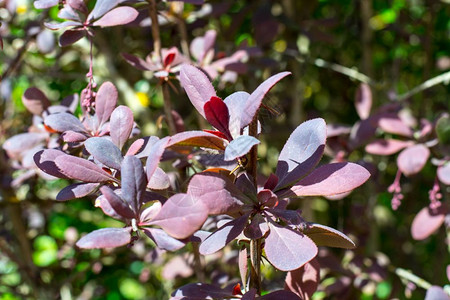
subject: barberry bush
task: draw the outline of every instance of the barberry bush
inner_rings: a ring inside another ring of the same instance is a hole
[[[449,59],[444,51],[448,34],[447,2],[365,1],[353,3],[325,1],[75,0],[5,0],[0,2],[1,74],[0,223],[0,299],[357,299],[450,299],[449,231],[450,121],[446,82],[450,81]]]

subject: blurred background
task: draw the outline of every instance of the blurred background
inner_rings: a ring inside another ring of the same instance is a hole
[[[407,270],[434,285],[443,286],[449,283],[445,269],[449,262],[448,230],[442,226],[424,240],[416,241],[411,235],[411,224],[417,213],[429,204],[429,191],[435,182],[436,167],[429,161],[418,175],[400,179],[404,198],[397,211],[391,208],[392,194],[387,191],[397,172],[396,155],[382,156],[368,154],[364,148],[366,140],[347,147],[351,127],[362,119],[354,106],[360,84],[367,84],[372,94],[372,113],[387,105],[400,106],[412,117],[433,122],[441,115],[449,111],[449,93],[450,45],[450,2],[446,0],[338,0],[255,0],[220,1],[208,0],[202,5],[157,1],[163,48],[177,47],[186,54],[187,43],[211,30],[216,30],[214,59],[226,58],[239,50],[245,50],[244,66],[228,80],[213,81],[219,96],[223,97],[240,90],[251,92],[268,76],[281,71],[289,71],[293,74],[279,83],[264,100],[265,109],[260,112],[263,133],[259,150],[261,175],[267,176],[275,170],[278,154],[293,129],[307,119],[321,117],[343,131],[329,137],[329,147],[322,162],[345,159],[366,164],[373,174],[370,181],[342,200],[318,198],[297,201],[305,218],[343,231],[355,240],[358,246],[356,250],[322,249],[319,258],[321,266],[321,284],[312,299],[424,299],[426,291],[398,275],[399,268]],[[63,203],[54,201],[56,194],[68,184],[67,180],[44,180],[12,159],[2,150],[0,160],[0,299],[167,299],[174,287],[196,281],[188,252],[184,248],[175,254],[162,252],[145,240],[128,249],[80,251],[73,246],[81,234],[99,228],[120,225],[93,206],[93,199],[74,200]],[[14,135],[28,131],[33,118],[22,102],[22,95],[28,87],[39,87],[53,104],[59,104],[64,97],[81,92],[86,86],[90,60],[90,44],[86,37],[67,47],[60,47],[57,42],[62,31],[51,31],[44,26],[44,22],[60,23],[58,5],[46,10],[37,10],[31,0],[2,0],[0,4],[1,35],[4,49],[0,52],[0,145]],[[165,136],[168,132],[159,119],[163,112],[163,99],[156,79],[151,72],[139,70],[128,64],[121,54],[128,53],[144,58],[154,50],[147,2],[129,1],[141,14],[130,25],[95,29],[93,41],[93,72],[96,83],[113,82],[119,90],[119,102],[130,107],[143,136],[154,135]],[[208,278],[219,284],[239,277],[235,263],[237,258],[235,249],[229,246],[223,253],[206,258]],[[203,124],[176,80],[171,91],[173,108],[183,117],[186,129],[199,129]],[[267,262],[263,270],[265,288],[282,288],[285,274],[275,270]],[[437,84],[422,90],[413,88],[434,77]],[[448,202],[449,187],[441,183],[442,198]],[[396,136],[377,130],[374,137]],[[167,170],[175,170],[168,161],[164,166]],[[92,8],[96,1],[88,0],[88,7]]]

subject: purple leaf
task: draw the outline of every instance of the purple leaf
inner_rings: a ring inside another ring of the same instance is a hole
[[[310,223],[306,229],[303,232],[312,239],[317,246],[322,246],[342,248],[349,249],[354,249],[356,246],[353,241],[344,234],[337,230],[321,224]]]
[[[40,52],[45,54],[49,53],[54,50],[55,44],[55,37],[53,33],[46,29],[40,32],[36,37],[36,44]]]
[[[270,91],[275,84],[286,76],[292,74],[289,72],[282,72],[272,76],[259,85],[255,90],[250,96],[246,102],[246,105],[243,111],[241,121],[241,127],[244,127],[250,124],[259,108],[265,95]]]
[[[242,135],[231,141],[229,145],[228,144],[225,150],[224,157],[225,161],[231,161],[244,155],[247,154],[254,145],[260,144],[259,140],[252,136]]]
[[[163,249],[169,251],[175,251],[180,249],[186,245],[182,242],[170,236],[164,231],[160,229],[156,228],[147,228],[143,227],[145,228],[141,228],[148,237],[154,241],[158,248]]]
[[[68,0],[67,3],[70,7],[83,13],[83,14],[87,14],[88,10],[86,5],[84,2],[84,0]]]
[[[319,283],[320,277],[320,266],[317,259],[313,259],[302,267],[298,269],[288,272],[285,281],[285,289],[292,292],[296,294],[302,299],[311,299],[312,296],[317,289]]]
[[[181,146],[202,147],[209,148],[219,150],[225,150],[224,142],[223,139],[216,136],[210,133],[201,131],[187,131],[185,132],[177,133],[171,137],[167,147],[175,146]]]
[[[64,21],[66,22],[58,23],[50,23],[44,22],[44,25],[48,28],[52,30],[57,30],[68,27],[75,26],[82,26],[82,23],[81,23],[77,21]]]
[[[93,9],[87,18],[87,21],[95,20],[100,18],[119,4],[119,0],[97,0]]]
[[[143,167],[142,163],[137,157],[133,156],[127,156],[122,160],[121,175],[121,183],[122,197],[133,209],[136,213],[140,208],[141,203],[143,195],[146,189],[147,181]]]
[[[130,230],[132,229],[128,228],[105,228],[94,231],[86,235],[79,240],[76,244],[79,248],[86,249],[94,249],[109,248],[113,248],[125,245],[130,243],[131,239]]]
[[[85,128],[78,118],[69,113],[63,112],[59,113],[48,115],[44,120],[45,125],[58,132],[73,131],[77,132],[86,133]]]
[[[450,297],[441,287],[437,286],[431,286],[427,291],[426,293],[425,300],[450,300]]]
[[[213,96],[209,101],[205,103],[204,108],[205,117],[211,125],[224,134],[229,139],[231,139],[231,135],[228,128],[229,120],[229,114],[227,106],[222,100],[218,97]]]
[[[51,105],[49,100],[48,99],[42,91],[35,87],[32,87],[27,89],[24,93],[22,97],[22,101],[28,111],[35,115],[42,115],[43,112]]]
[[[259,214],[256,214],[256,215],[252,217],[251,222],[244,230],[244,235],[250,239],[257,239],[261,238],[267,233],[269,228],[268,227],[265,218]]]
[[[243,118],[246,121],[247,118],[245,108],[250,94],[243,92],[236,92],[226,97],[224,101],[228,108],[229,114],[229,122],[228,127],[233,138],[240,137],[241,129],[246,126],[241,126],[242,120]]]
[[[327,196],[344,193],[345,192],[350,191],[363,184],[370,177],[370,173],[362,166],[352,163],[332,163],[320,167],[294,185],[288,192],[288,197],[293,197],[292,193],[298,196]]]
[[[64,5],[62,9],[58,11],[58,18],[63,19],[80,22],[80,27],[82,27],[82,20],[81,20],[79,12],[78,12],[69,5]]]
[[[307,121],[298,126],[290,136],[283,148],[279,156],[276,173],[279,179],[277,186],[275,190],[291,185],[310,172],[317,164],[320,160],[324,151],[326,136],[326,125],[323,119],[319,118]]]
[[[61,101],[61,105],[66,107],[68,108],[70,112],[74,113],[76,109],[78,106],[79,99],[79,95],[78,94],[74,94],[72,95],[67,96]]]
[[[140,219],[140,225],[146,225],[158,214],[161,209],[162,205],[161,202],[157,201],[155,201],[155,202],[146,208],[141,212]]]
[[[220,250],[237,237],[241,234],[248,222],[249,214],[246,214],[238,218],[228,222],[219,228],[208,237],[202,242],[199,248],[200,254],[205,255],[212,254]]]
[[[355,105],[357,112],[359,116],[362,120],[366,119],[369,117],[372,105],[372,93],[369,85],[365,83],[362,83],[359,87],[356,93],[355,101]]]
[[[63,174],[60,170],[55,163],[55,159],[59,156],[64,156],[68,155],[61,151],[53,149],[47,149],[37,152],[34,156],[34,160],[39,169],[50,175],[60,178],[65,178],[63,179],[69,178]]]
[[[187,238],[202,226],[207,217],[207,209],[201,200],[188,194],[175,194],[166,201],[159,212],[150,223],[159,226],[170,235],[178,239]]]
[[[113,111],[116,106],[118,97],[118,92],[115,86],[110,82],[104,82],[100,87],[98,91],[96,96],[95,103],[96,114],[98,121],[98,127],[100,128],[110,117]]]
[[[169,188],[170,184],[170,180],[168,176],[160,167],[156,168],[149,180],[147,186],[149,189],[158,190],[163,190]]]
[[[98,183],[76,183],[65,187],[57,194],[56,199],[56,200],[61,201],[66,201],[77,198],[81,198],[91,194],[96,190],[99,185]]]
[[[428,207],[424,207],[415,217],[412,223],[411,228],[411,233],[412,237],[416,240],[423,240],[427,238],[432,234],[439,229],[440,226],[444,223],[445,217],[447,210],[445,206],[441,204],[437,209],[433,210]]]
[[[96,137],[88,138],[84,144],[87,151],[96,159],[101,163],[108,167],[118,170],[120,170],[122,160],[123,160],[121,152],[110,140],[106,138]]]
[[[140,58],[136,56],[126,53],[122,53],[122,57],[131,65],[136,68],[143,71],[149,71],[147,70],[154,71],[158,69],[155,65]]]
[[[350,136],[349,146],[353,149],[357,148],[375,135],[377,127],[376,124],[377,121],[376,116],[371,116],[369,118],[356,123],[351,129]]]
[[[138,15],[139,14],[137,10],[131,7],[119,7],[112,10],[105,14],[102,18],[97,21],[93,23],[93,26],[108,27],[127,24],[135,20]]]
[[[27,150],[31,149],[41,144],[48,138],[48,134],[45,133],[29,132],[27,133],[23,133],[13,136],[6,140],[2,146],[3,148],[8,154],[12,158],[17,158],[23,156],[23,152]]]
[[[189,194],[196,198],[199,198],[205,204],[208,209],[208,214],[214,215],[227,214],[232,214],[238,212],[243,205],[242,199],[245,197],[234,185],[228,178],[224,177],[219,174],[210,172],[203,172],[193,176],[189,184],[187,192]]]
[[[208,284],[200,283],[192,283],[181,287],[176,290],[172,295],[172,297],[176,297],[176,299],[192,300],[209,299],[218,299],[229,298],[232,294],[216,286]]]
[[[397,163],[399,170],[407,176],[413,175],[421,171],[425,165],[429,157],[430,153],[428,148],[422,144],[419,144],[412,146],[405,149],[398,155],[397,159]]]
[[[85,31],[83,30],[67,30],[60,36],[59,40],[59,44],[61,47],[65,47],[73,44],[85,36]]]
[[[446,162],[445,164],[438,167],[437,172],[437,176],[439,180],[443,183],[447,185],[450,185],[450,162]]]
[[[239,251],[238,263],[241,282],[246,282],[248,271],[248,254],[247,247],[245,246],[243,246]]]
[[[200,5],[204,3],[204,0],[182,0],[180,1],[182,2],[189,3],[197,5]],[[166,0],[169,2],[175,1],[179,1],[181,0]]]
[[[171,139],[167,137],[158,141],[153,145],[152,146],[148,155],[146,163],[146,170],[147,180],[150,182],[153,175],[158,167],[158,165],[165,150],[170,140]]]
[[[300,298],[295,294],[289,291],[287,291],[279,290],[260,297],[255,298],[255,300],[281,300],[279,299],[288,300],[302,300],[304,299]]]
[[[85,141],[87,138],[87,136],[85,134],[69,130],[70,131],[65,131],[65,132],[61,134],[61,138],[62,138],[64,142],[71,143],[77,143]]]
[[[102,209],[103,213],[115,219],[119,220],[123,222],[127,222],[128,221],[124,218],[114,210],[108,200],[102,195],[100,195],[95,201],[95,205],[96,207],[100,207]]]
[[[136,218],[136,214],[124,200],[120,197],[110,188],[106,186],[102,186],[100,189],[101,192],[110,205],[114,210],[117,213],[121,216],[127,219],[129,219]]]
[[[372,142],[365,147],[365,151],[371,154],[380,155],[392,155],[405,148],[413,145],[415,143],[412,141],[404,141],[393,139],[380,139]]]
[[[251,288],[250,290],[243,295],[241,299],[244,300],[254,300],[257,294],[257,290],[255,288]]]
[[[318,248],[310,238],[298,232],[275,224],[269,223],[270,232],[268,236],[265,240],[265,250],[267,258],[272,265],[276,268],[283,271],[289,271],[298,269],[311,260],[318,254]]]
[[[60,155],[55,158],[54,161],[56,165],[60,170],[60,172],[69,178],[78,180],[86,182],[98,183],[110,181],[115,181],[115,178],[103,170],[103,169],[92,162],[81,158],[68,155]]]
[[[134,120],[132,110],[125,106],[118,106],[112,113],[110,123],[110,135],[113,142],[120,149],[122,149],[124,145],[130,136],[134,125]]]
[[[58,5],[59,1],[60,0],[38,0],[34,2],[34,7],[37,9],[44,9],[52,7]]]
[[[197,110],[202,116],[206,118],[204,110],[204,106],[206,102],[216,95],[214,88],[206,75],[201,71],[197,68],[191,65],[185,65],[181,66],[180,73],[180,80],[181,84],[185,90],[191,102]]]
[[[271,173],[268,178],[264,184],[264,189],[274,190],[277,184],[279,179],[278,178],[275,174]]]

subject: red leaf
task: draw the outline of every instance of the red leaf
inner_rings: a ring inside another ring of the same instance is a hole
[[[205,116],[208,121],[212,126],[216,128],[226,136],[228,140],[232,139],[228,126],[229,122],[229,113],[228,108],[224,102],[219,97],[213,96],[209,101],[205,103],[204,108]]]
[[[174,61],[176,54],[175,52],[169,52],[171,53],[167,53],[167,54],[164,58],[164,67],[166,68],[168,66]]]

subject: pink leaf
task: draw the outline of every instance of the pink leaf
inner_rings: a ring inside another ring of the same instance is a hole
[[[386,132],[403,136],[410,137],[413,135],[413,131],[403,120],[399,118],[397,114],[391,114],[387,113],[387,114],[382,115],[378,121],[378,124],[381,129]]]
[[[206,75],[201,71],[197,68],[191,65],[182,65],[180,72],[180,81],[188,96],[190,100],[199,113],[205,118],[204,106],[206,102],[216,95],[214,88]]]
[[[450,185],[450,162],[446,162],[445,164],[438,167],[437,172],[438,179],[443,183],[447,185]]]
[[[100,19],[93,23],[93,26],[108,27],[127,24],[135,20],[138,15],[139,14],[137,10],[131,7],[118,7],[108,12]]]
[[[198,199],[188,194],[176,194],[168,199],[164,204],[159,212],[150,223],[159,226],[170,235],[178,239],[187,238],[202,226],[207,217],[207,209],[203,203]]]
[[[132,111],[127,107],[122,105],[113,110],[111,115],[110,126],[110,135],[113,142],[120,149],[122,149],[124,145],[130,136],[134,125],[134,120]]]
[[[370,177],[370,173],[362,166],[352,163],[334,163],[332,164],[324,165],[315,170],[306,177],[297,183],[287,192],[289,197],[293,197],[293,194],[297,196],[328,196],[343,193],[354,189],[363,184]]]
[[[324,151],[326,136],[326,125],[324,119],[316,118],[318,119],[309,120],[298,126],[290,136],[283,148],[279,156],[276,173],[279,179],[276,189],[280,189],[292,184],[310,172],[317,164],[320,160]]]
[[[98,127],[100,128],[110,117],[117,103],[118,96],[118,92],[115,86],[110,82],[104,82],[100,87],[98,91],[96,96],[95,103],[96,115],[98,119]]]
[[[37,88],[36,87],[32,87],[27,89],[24,93],[22,97],[22,101],[28,111],[35,115],[40,115],[50,106],[50,102],[43,92]]]
[[[79,240],[76,244],[79,248],[86,249],[113,248],[125,245],[130,243],[131,237],[130,232],[130,228],[104,228],[102,229],[96,230],[86,235]]]
[[[232,182],[227,178],[216,173],[204,172],[193,176],[189,184],[187,193],[199,199],[205,204],[208,209],[208,214],[214,215],[227,214],[232,214],[238,212],[243,205],[243,200],[245,197],[240,190],[238,190]]]
[[[450,296],[440,287],[438,286],[432,286],[427,290],[426,295],[424,300],[450,300]]]
[[[288,272],[285,281],[285,289],[292,292],[296,294],[302,299],[306,300],[311,299],[312,296],[317,289],[319,283],[320,277],[320,266],[317,259],[313,259],[302,267],[298,269]]]
[[[371,108],[372,106],[372,93],[369,85],[365,83],[362,83],[359,87],[356,94],[355,101],[355,105],[357,112],[361,119],[366,119],[369,117]]]
[[[93,9],[87,18],[87,21],[94,20],[99,18],[106,14],[107,12],[111,10],[119,4],[119,0],[97,0]]]
[[[412,146],[405,149],[398,155],[397,159],[397,163],[399,170],[407,176],[413,175],[421,171],[425,165],[429,157],[430,153],[428,148],[422,144],[419,144]]]
[[[158,141],[153,145],[152,146],[148,155],[146,163],[146,171],[147,179],[150,183],[152,177],[156,170],[167,145],[170,140],[171,139],[167,137]]]
[[[261,104],[264,97],[272,88],[275,84],[286,76],[292,74],[289,72],[282,72],[272,76],[259,85],[252,94],[251,94],[246,103],[246,106],[242,115],[241,123],[241,127],[247,126],[253,119]]]
[[[392,139],[380,139],[375,141],[374,141],[369,144],[365,146],[365,151],[371,154],[380,155],[390,155],[394,154],[403,149],[410,146],[414,145],[414,141],[404,141]]]
[[[312,239],[316,245],[321,246],[333,247],[349,249],[354,249],[356,246],[352,240],[344,234],[337,230],[327,226],[319,224],[311,223],[303,232]]]
[[[170,184],[170,181],[168,176],[162,169],[158,167],[150,178],[148,182],[147,186],[149,189],[158,190],[163,190],[169,188]]]
[[[156,228],[148,228],[144,227],[142,229],[146,235],[154,241],[158,248],[170,251],[175,251],[180,249],[186,245],[182,242],[170,236],[164,231],[160,229]]]
[[[269,223],[270,232],[268,236],[265,240],[265,250],[267,258],[272,265],[276,268],[283,271],[289,271],[298,269],[311,260],[318,254],[318,248],[310,238],[303,234],[292,229]]]
[[[60,170],[60,172],[69,178],[78,180],[86,182],[98,183],[110,181],[115,179],[100,167],[93,163],[87,160],[81,158],[68,155],[62,155],[56,157],[54,161],[56,165]]]
[[[411,231],[412,237],[416,240],[424,240],[432,234],[439,229],[439,228],[444,222],[447,211],[446,207],[442,203],[441,206],[435,210],[432,210],[428,207],[424,207],[415,217],[412,223],[411,227]]]

